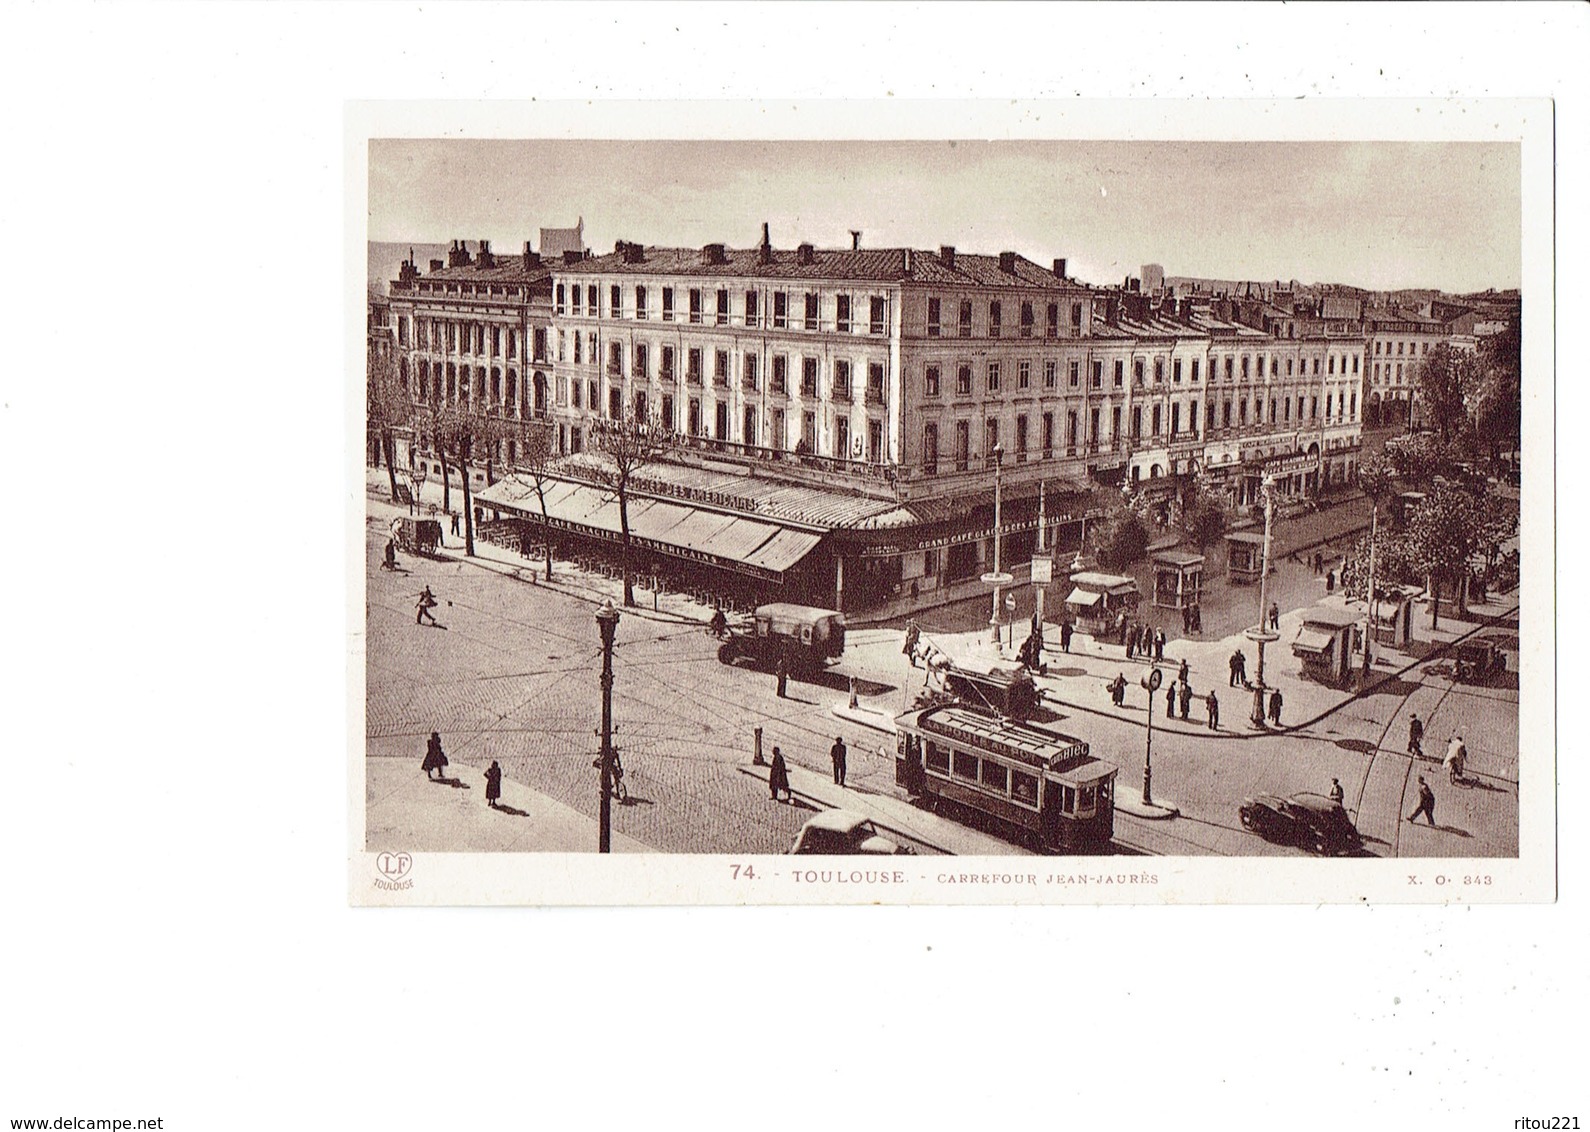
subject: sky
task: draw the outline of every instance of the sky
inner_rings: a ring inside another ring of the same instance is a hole
[[[1114,283],[1149,262],[1163,265],[1167,275],[1346,283],[1374,290],[1424,286],[1454,292],[1520,286],[1520,150],[1512,142],[774,141],[450,140],[377,138],[369,147],[369,239],[387,241],[491,240],[495,251],[517,251],[543,227],[571,227],[583,216],[587,245],[604,253],[619,239],[671,246],[754,245],[767,221],[775,246],[849,247],[851,229],[861,229],[863,246],[954,247],[972,253],[1017,251],[1042,264],[1066,256],[1070,275],[1095,284]]]

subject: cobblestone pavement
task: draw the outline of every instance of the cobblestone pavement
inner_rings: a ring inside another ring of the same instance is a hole
[[[1157,703],[1153,759],[1154,797],[1180,805],[1183,818],[1155,823],[1117,815],[1118,839],[1125,848],[1159,853],[1257,855],[1297,853],[1242,831],[1235,812],[1243,797],[1260,792],[1324,791],[1339,776],[1373,854],[1409,856],[1508,856],[1517,854],[1517,675],[1492,687],[1453,684],[1443,663],[1425,663],[1300,732],[1252,736],[1246,727],[1246,695],[1224,684],[1225,641],[1175,643],[1166,654],[1195,649],[1194,688],[1215,684],[1221,696],[1224,733],[1209,735],[1196,702],[1193,722],[1167,730]],[[367,750],[370,757],[412,759],[415,775],[429,730],[440,730],[451,759],[477,773],[495,757],[512,780],[582,814],[596,813],[599,641],[591,602],[462,562],[403,558],[412,573],[392,575],[377,568],[385,520],[368,526]],[[770,853],[786,850],[807,811],[769,803],[764,784],[735,770],[749,761],[753,727],[762,726],[764,751],[779,744],[792,764],[825,775],[832,738],[843,735],[850,750],[849,786],[894,796],[892,737],[831,716],[854,674],[864,705],[893,714],[909,707],[925,675],[904,659],[898,629],[852,629],[844,661],[817,684],[791,680],[789,699],[778,699],[771,675],[719,664],[714,640],[698,626],[648,611],[628,611],[619,625],[615,662],[615,738],[627,771],[632,804],[613,807],[614,832],[663,852]],[[1063,702],[1055,726],[1090,740],[1096,753],[1120,765],[1123,786],[1142,783],[1145,724],[1139,689],[1129,711],[1116,713],[1102,693],[1103,680],[1124,662],[1101,655],[1050,659]],[[1427,720],[1427,749],[1437,755],[1451,730],[1462,731],[1471,754],[1472,787],[1449,786],[1435,761],[1421,764],[1437,793],[1437,829],[1398,821],[1409,809],[1418,771],[1405,753],[1408,712]],[[436,611],[446,629],[415,626],[413,596],[428,582],[444,605]],[[1288,723],[1308,718],[1308,697],[1288,687]],[[979,632],[938,638],[953,649],[966,648]]]

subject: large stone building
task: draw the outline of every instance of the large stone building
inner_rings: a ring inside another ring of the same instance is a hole
[[[1073,550],[1110,492],[1129,484],[1165,503],[1192,474],[1205,471],[1238,507],[1254,504],[1262,477],[1274,474],[1283,493],[1310,492],[1348,477],[1357,458],[1365,336],[1348,311],[1269,302],[1148,295],[1137,283],[1102,291],[1067,277],[1064,259],[1045,267],[1019,255],[890,248],[773,248],[767,229],[753,247],[665,248],[621,241],[610,254],[495,256],[484,242],[473,256],[462,241],[425,273],[409,262],[390,289],[391,326],[402,376],[420,407],[444,405],[546,428],[561,461],[548,513],[521,473],[490,485],[484,461],[468,470],[483,506],[571,553],[610,558],[619,520],[593,474],[593,436],[610,421],[651,421],[674,434],[671,448],[637,477],[629,515],[643,576],[738,603],[787,598],[855,611],[973,594],[994,561],[994,483],[1000,483],[1001,566],[1026,566],[1040,538]],[[513,430],[497,430],[496,469],[515,465]],[[423,428],[409,459],[435,470]]]

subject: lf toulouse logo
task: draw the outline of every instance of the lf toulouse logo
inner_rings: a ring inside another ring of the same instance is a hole
[[[411,855],[405,852],[382,852],[376,857],[375,866],[379,876],[374,882],[377,889],[390,890],[410,889],[413,885],[412,879],[406,879],[413,863]]]

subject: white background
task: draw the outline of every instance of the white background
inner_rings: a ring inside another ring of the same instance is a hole
[[[657,1120],[697,1127],[953,1126],[1110,1121],[1115,1125],[1510,1128],[1519,1116],[1590,1115],[1581,1064],[1586,998],[1581,756],[1571,706],[1560,751],[1560,902],[1551,906],[1484,908],[350,910],[345,893],[345,625],[346,411],[361,409],[346,380],[343,159],[347,99],[911,98],[1557,96],[1560,408],[1578,420],[1584,235],[1587,17],[1584,5],[1159,7],[723,6],[32,6],[2,13],[7,160],[0,196],[0,247],[7,259],[0,423],[13,504],[5,544],[6,777],[0,791],[4,905],[0,915],[0,1117],[164,1117],[166,1129],[617,1125]],[[1584,610],[1568,569],[1557,616],[1570,642]],[[1568,442],[1558,472],[1569,505],[1584,468]],[[1582,561],[1571,506],[1562,524],[1561,560]],[[1566,652],[1559,681],[1569,705],[1583,666]]]

